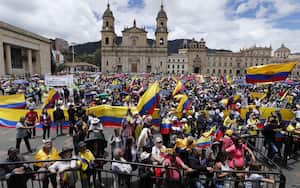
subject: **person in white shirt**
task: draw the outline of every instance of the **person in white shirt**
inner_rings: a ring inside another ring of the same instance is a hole
[[[130,180],[128,176],[124,176],[124,174],[129,174],[132,172],[132,168],[130,164],[120,163],[116,161],[127,162],[123,157],[123,152],[121,148],[116,148],[114,151],[114,158],[115,162],[112,162],[112,167],[111,167],[113,172],[117,172],[115,173],[114,174],[114,179],[113,188],[120,188],[125,186]],[[123,174],[121,175],[117,174],[119,173]]]
[[[152,157],[155,161],[156,161],[160,163],[162,163],[162,162],[164,158],[162,156],[161,158],[160,152],[161,154],[161,149],[165,149],[166,148],[162,143],[162,138],[160,137],[156,137],[155,141],[155,145],[152,148],[152,153],[151,151]]]
[[[148,117],[146,117],[144,127],[141,132],[139,137],[137,141],[137,151],[141,151],[143,148],[144,147],[151,142],[152,137],[151,128],[150,130],[152,117],[150,116]],[[151,151],[151,148],[150,149]]]
[[[71,158],[75,160],[67,161],[57,161],[50,166],[49,166],[48,170],[52,173],[56,173],[57,175],[57,188],[63,187],[67,185],[71,188],[75,188],[75,185],[78,179],[76,171],[68,171],[68,170],[77,168],[77,161],[75,157],[72,157],[72,153],[73,149],[71,147],[67,146],[63,146],[62,150],[59,154],[62,159],[69,159]]]
[[[300,122],[300,105],[296,105],[297,110],[295,112],[294,110],[296,120],[299,124]]]

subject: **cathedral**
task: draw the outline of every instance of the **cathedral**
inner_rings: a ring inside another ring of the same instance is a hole
[[[173,46],[168,46],[168,17],[162,4],[156,18],[155,39],[148,39],[145,28],[138,27],[135,19],[131,27],[124,28],[121,37],[116,35],[115,30],[115,19],[109,3],[103,15],[103,21],[101,33],[102,37],[101,44],[101,73],[155,73],[182,74],[192,73],[201,74],[205,76],[219,76],[223,75],[237,76],[241,76],[245,75],[247,67],[271,63],[276,63],[299,60],[300,55],[290,53],[289,49],[283,46],[275,51],[272,57],[272,47],[259,47],[255,46],[235,52],[228,50],[217,50],[208,48],[204,39],[202,38],[198,41],[193,38],[192,40],[181,39],[175,40],[180,42],[175,51]],[[293,72],[293,76],[299,76],[300,68],[299,64]]]
[[[156,23],[155,40],[151,40],[147,39],[147,31],[143,28],[138,27],[134,19],[132,26],[124,29],[122,32],[122,37],[117,37],[115,30],[114,23],[115,19],[108,3],[108,5],[103,15],[103,24],[101,32],[102,37],[101,58],[101,72],[109,72],[142,73],[148,73],[152,72],[155,73],[166,72],[167,66],[166,64],[168,55],[168,31],[167,24],[168,18],[163,6],[162,4],[160,10],[158,13],[156,19]]]

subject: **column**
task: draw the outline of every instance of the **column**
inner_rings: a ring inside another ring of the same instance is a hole
[[[27,49],[27,56],[28,70],[31,76],[32,74],[33,76],[33,72],[32,59],[32,53],[31,49]]]
[[[11,49],[10,45],[5,45],[6,57],[7,74],[12,75],[12,69],[11,54]]]
[[[3,47],[3,43],[4,42],[0,41],[0,76],[1,76],[5,75],[5,65],[4,54],[3,49],[4,51]]]

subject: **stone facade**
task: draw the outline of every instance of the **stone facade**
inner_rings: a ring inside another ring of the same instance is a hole
[[[168,53],[168,29],[167,25],[168,17],[162,5],[156,19],[155,40],[147,39],[147,32],[144,28],[140,28],[136,26],[135,20],[132,27],[126,28],[122,31],[122,37],[116,37],[114,26],[114,17],[109,5],[103,15],[103,24],[101,32],[102,36],[101,61],[101,71],[105,73],[108,72],[141,73],[145,72],[177,74],[196,73],[208,76],[219,76],[223,75],[238,76],[244,76],[246,72],[246,67],[261,65],[271,63],[277,63],[300,59],[297,55],[292,56],[290,50],[283,45],[275,51],[272,57],[272,47],[254,47],[242,49],[238,52],[234,52],[227,50],[213,50],[208,48],[203,38],[198,41],[194,39],[190,40],[184,40],[177,53]],[[300,64],[293,70],[293,75],[299,75]]]
[[[24,30],[0,21],[0,76],[9,75],[22,75],[26,74],[30,75],[35,74],[41,74],[43,75],[51,72],[50,47],[50,40],[38,35]]]
[[[124,72],[129,73],[133,72],[138,73],[146,72],[148,73],[152,72],[156,73],[165,72],[166,68],[166,63],[168,55],[167,47],[168,47],[168,36],[167,21],[168,19],[162,5],[156,19],[157,25],[155,36],[156,36],[155,43],[147,39],[147,31],[143,28],[137,27],[135,19],[132,27],[125,28],[122,32],[122,40],[117,42],[117,37],[115,33],[114,26],[114,17],[109,5],[103,15],[103,24],[101,34],[102,34],[101,61],[101,66],[102,72]]]

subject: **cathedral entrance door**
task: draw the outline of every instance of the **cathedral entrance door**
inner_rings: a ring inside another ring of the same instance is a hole
[[[200,68],[198,67],[194,67],[194,73],[198,73],[196,74],[200,73]]]
[[[137,65],[138,64],[135,63],[131,64],[131,72],[132,72],[136,73],[137,71]]]

